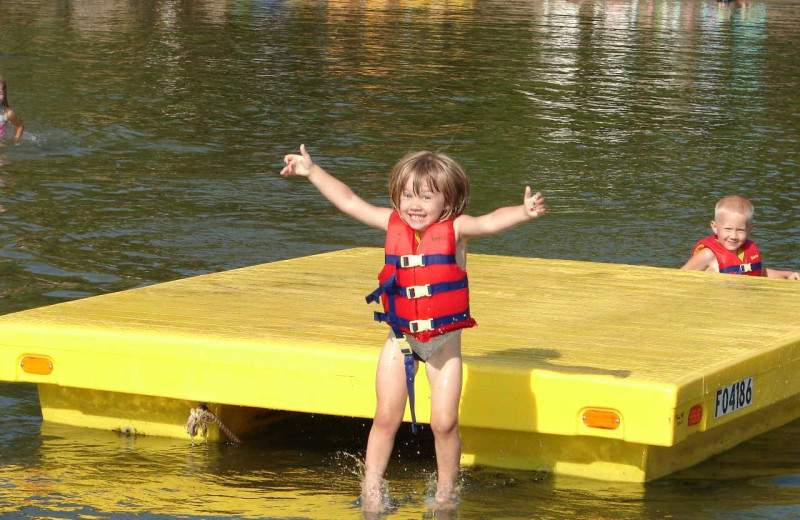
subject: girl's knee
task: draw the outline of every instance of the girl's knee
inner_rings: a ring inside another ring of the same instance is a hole
[[[432,417],[430,423],[431,429],[435,436],[448,435],[458,431],[458,419],[457,415],[441,414],[436,415],[438,416]]]
[[[382,431],[388,431],[393,432],[399,429],[402,422],[403,412],[398,413],[392,410],[380,409],[376,411],[373,421],[373,427]]]

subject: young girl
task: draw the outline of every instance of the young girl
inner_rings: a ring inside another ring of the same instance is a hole
[[[285,155],[281,176],[297,175],[308,178],[322,194],[344,213],[372,227],[386,231],[386,264],[378,277],[382,285],[368,299],[383,301],[385,313],[375,313],[377,321],[386,321],[392,328],[380,354],[376,378],[377,406],[367,445],[361,508],[373,512],[381,511],[381,483],[391,454],[396,433],[402,421],[406,399],[411,399],[406,384],[407,365],[412,378],[417,366],[416,358],[427,362],[426,371],[431,393],[431,428],[434,435],[438,477],[436,497],[437,507],[452,507],[455,503],[461,451],[461,441],[458,426],[458,409],[462,387],[461,330],[476,325],[470,316],[466,272],[466,251],[468,238],[492,235],[546,214],[545,198],[526,187],[522,205],[501,208],[479,217],[464,215],[468,194],[468,179],[459,165],[448,156],[424,151],[407,155],[392,168],[389,180],[392,208],[377,207],[356,196],[350,188],[314,163],[302,144],[299,155]]]
[[[9,106],[7,94],[7,84],[5,78],[0,75],[0,140],[2,140],[5,136],[9,122],[14,125],[15,125],[16,129],[14,140],[17,141],[22,137],[24,130],[24,124],[21,117],[13,110]]]

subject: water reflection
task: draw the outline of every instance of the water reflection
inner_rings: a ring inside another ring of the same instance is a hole
[[[268,511],[269,517],[348,517],[357,511],[353,503],[359,485],[358,476],[309,450],[302,453],[255,445],[244,447],[219,444],[192,445],[178,440],[119,436],[110,432],[43,424],[40,434],[33,436],[39,446],[30,457],[36,462],[22,465],[13,462],[0,465],[0,504],[4,513],[15,512],[30,514],[61,511],[77,514],[127,513],[131,514],[204,515],[223,518],[262,518]]]
[[[105,519],[109,513],[152,516],[200,515],[206,518],[362,518],[355,501],[360,485],[360,455],[350,452],[353,434],[365,432],[368,425],[319,416],[315,418],[299,417],[264,436],[246,439],[244,445],[204,444],[193,446],[186,440],[120,437],[115,433],[44,424],[38,436],[36,421],[14,426],[17,435],[28,429],[33,435],[22,443],[18,436],[10,440],[24,449],[15,453],[7,445],[0,466],[0,505],[4,513],[45,514],[51,510],[66,513],[69,518],[93,514]],[[789,445],[790,457],[770,448],[800,433],[798,422],[766,434],[694,468],[646,485],[602,482],[534,472],[481,468],[463,470],[461,503],[457,514],[436,518],[572,518],[576,516],[599,519],[674,518],[791,518],[797,509],[796,495],[800,479],[800,460],[796,442]],[[395,511],[410,517],[431,517],[425,499],[435,480],[430,432],[424,431],[420,440],[401,430],[395,467],[390,473]]]
[[[195,22],[219,25],[227,23],[235,9],[233,0],[197,0],[177,3],[169,1],[143,2],[132,3],[124,0],[72,0],[67,2],[70,26],[86,37],[103,37],[102,33],[114,31],[130,30],[146,22],[173,31],[183,18]]]
[[[27,123],[24,141],[0,151],[0,313],[209,272],[358,245],[381,245],[382,237],[321,204],[313,187],[290,185],[277,176],[281,156],[304,141],[318,160],[373,203],[387,203],[386,172],[398,157],[415,148],[443,149],[463,163],[472,180],[472,215],[514,202],[527,183],[543,188],[551,207],[546,224],[473,242],[471,251],[675,267],[682,265],[696,239],[706,234],[714,202],[725,193],[744,193],[756,204],[756,240],[772,266],[800,270],[797,208],[800,203],[795,107],[797,103],[797,1],[735,2],[658,0],[386,1],[372,2],[293,0],[285,2],[187,0],[14,2],[4,2],[0,70],[15,85],[14,102]],[[183,446],[67,432],[39,434],[34,395],[27,406],[4,405],[5,417],[34,429],[2,425],[0,439],[19,455],[0,449],[0,495],[0,502],[15,504],[20,496],[37,496],[26,514],[71,507],[70,517],[99,513],[75,504],[98,494],[96,509],[171,515],[204,507],[196,495],[222,496],[210,510],[237,508],[256,518],[264,503],[276,503],[285,516],[349,517],[358,486],[352,465],[335,466],[320,449],[314,456],[338,468],[318,470],[304,463],[313,451],[295,446],[282,452],[207,447],[195,452]],[[798,430],[796,424],[705,464],[698,472],[643,487],[589,485],[526,472],[467,471],[461,517],[514,516],[624,518],[785,516],[796,504]],[[431,460],[412,453],[392,482],[402,512],[420,516]],[[121,482],[146,482],[135,503],[118,498],[132,492],[112,483],[109,493],[97,474],[109,465],[108,474]]]

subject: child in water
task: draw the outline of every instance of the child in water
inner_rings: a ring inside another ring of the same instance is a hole
[[[755,243],[748,239],[753,227],[752,223],[754,211],[752,203],[745,197],[734,195],[724,197],[716,204],[714,219],[710,224],[714,234],[698,241],[693,249],[692,256],[681,268],[687,270],[696,270],[723,273],[800,280],[800,273],[767,268],[763,264],[760,253]]]
[[[531,194],[530,187],[526,187],[522,204],[500,208],[488,214],[477,217],[465,215],[468,195],[467,176],[460,166],[447,155],[423,151],[407,155],[392,168],[389,179],[391,208],[375,206],[354,194],[350,188],[317,165],[301,144],[299,154],[285,155],[281,176],[297,175],[308,178],[325,197],[344,213],[369,226],[386,231],[386,262],[379,276],[380,286],[367,300],[383,302],[385,313],[376,313],[375,320],[387,322],[392,329],[380,353],[376,378],[377,407],[367,444],[361,504],[365,511],[378,512],[382,510],[381,485],[390,457],[396,433],[402,422],[406,399],[410,399],[413,419],[413,393],[409,394],[406,376],[412,377],[419,359],[425,361],[431,396],[431,428],[434,435],[438,478],[435,500],[439,508],[455,507],[461,450],[458,411],[462,387],[461,329],[476,325],[470,315],[466,271],[467,239],[492,235],[546,214],[546,203],[541,193]]]
[[[14,141],[19,141],[23,135],[24,129],[24,124],[22,119],[14,110],[9,107],[7,91],[7,83],[4,77],[0,76],[0,142],[4,138],[8,128],[9,123],[15,125],[16,129],[14,137]]]

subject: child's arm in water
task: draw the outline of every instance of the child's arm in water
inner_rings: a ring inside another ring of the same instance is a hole
[[[14,110],[9,108],[6,113],[7,120],[15,126],[15,132],[14,141],[19,141],[24,133],[24,123],[22,119]]]
[[[466,215],[461,215],[455,219],[454,225],[458,238],[464,238],[480,237],[496,234],[533,219],[544,216],[547,210],[545,198],[538,192],[532,196],[530,187],[526,187],[522,205],[502,207],[488,214],[477,217]]]
[[[683,270],[689,270],[706,271],[719,272],[718,262],[717,262],[716,257],[712,250],[706,247],[696,252],[681,268]]]
[[[307,177],[322,194],[341,211],[347,215],[354,218],[371,227],[387,231],[391,209],[375,206],[367,202],[358,196],[345,184],[328,173],[312,161],[303,144],[300,144],[300,155],[294,154],[287,154],[284,158],[285,165],[280,174],[285,177],[291,175]]]
[[[790,271],[773,269],[769,268],[764,268],[762,271],[762,276],[772,278],[776,278],[796,280],[800,280],[800,272],[796,272]]]

